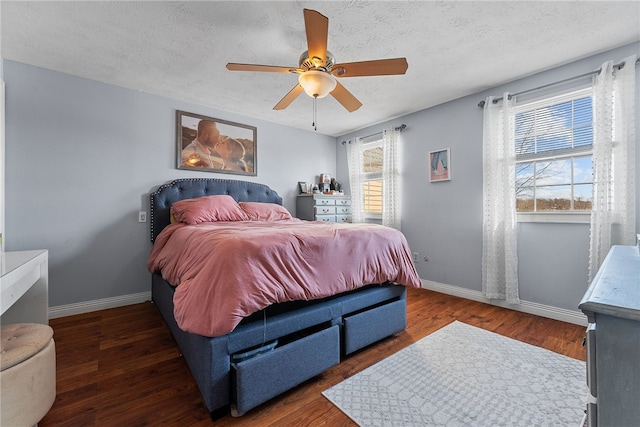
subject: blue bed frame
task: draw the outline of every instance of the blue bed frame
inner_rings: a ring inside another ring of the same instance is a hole
[[[199,388],[206,406],[214,419],[229,413],[238,416],[338,364],[342,358],[370,344],[406,329],[406,287],[392,284],[371,284],[357,290],[316,301],[297,301],[273,305],[244,319],[232,332],[224,336],[208,337],[185,332],[178,327],[173,316],[173,288],[155,272],[152,276],[152,297],[169,327]],[[282,204],[280,196],[266,185],[244,181],[221,179],[194,178],[176,180],[161,186],[150,194],[151,241],[170,223],[170,205],[179,200],[217,194],[228,194],[238,201],[252,201]]]

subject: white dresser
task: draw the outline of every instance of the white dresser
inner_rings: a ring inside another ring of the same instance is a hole
[[[613,246],[607,256],[578,307],[587,315],[589,324],[586,337],[587,353],[587,382],[590,393],[588,397],[586,417],[588,427],[601,427],[640,426],[640,254],[637,246]]]
[[[304,194],[297,197],[296,206],[296,215],[299,219],[331,222],[351,222],[351,200],[350,196],[344,195],[308,194]]]

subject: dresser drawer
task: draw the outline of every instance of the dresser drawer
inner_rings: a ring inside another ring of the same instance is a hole
[[[335,222],[342,223],[350,223],[352,222],[352,218],[351,215],[336,215],[335,220]]]
[[[336,222],[336,216],[334,215],[317,215],[315,220],[317,221],[328,222],[332,222],[330,223]]]
[[[333,206],[335,205],[335,201],[334,199],[326,198],[317,198],[319,199],[315,199],[315,204],[318,206],[325,206],[330,205],[328,206]]]
[[[336,207],[334,206],[315,206],[314,210],[316,215],[335,215],[336,213]]]
[[[340,206],[336,206],[336,214],[342,215],[351,213],[351,207],[348,205],[342,205]]]
[[[350,206],[351,204],[351,200],[349,199],[337,199],[335,203],[336,205],[341,206]]]
[[[596,427],[598,426],[597,419],[597,403],[592,402],[588,402],[590,403],[587,403],[586,416],[585,415],[586,421],[586,426],[591,427]]]
[[[586,364],[587,384],[590,392],[592,396],[597,397],[597,381],[596,374],[597,376],[596,363],[596,323],[590,323],[587,328],[586,333],[586,354],[587,360]]]

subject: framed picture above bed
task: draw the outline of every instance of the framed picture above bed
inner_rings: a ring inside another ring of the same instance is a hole
[[[451,163],[450,148],[429,152],[430,170],[430,182],[448,181],[451,180]]]
[[[237,123],[178,110],[176,114],[177,146],[177,168],[180,169],[257,176],[257,128],[252,126]]]

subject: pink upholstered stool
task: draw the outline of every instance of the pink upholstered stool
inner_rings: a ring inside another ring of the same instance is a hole
[[[51,407],[55,399],[56,393],[56,359],[52,328],[47,325],[26,323],[2,326],[0,333],[1,338],[0,353],[0,425],[9,427],[34,426],[44,417]]]

